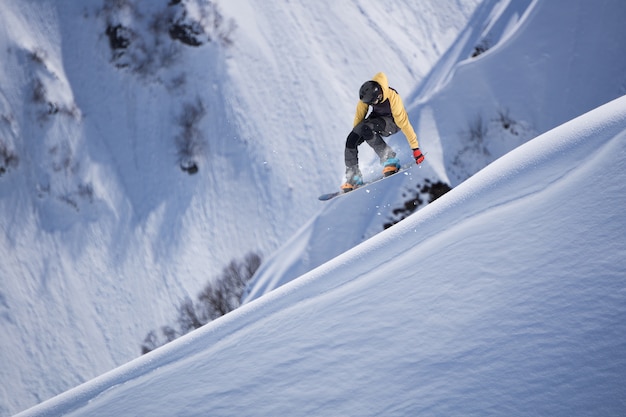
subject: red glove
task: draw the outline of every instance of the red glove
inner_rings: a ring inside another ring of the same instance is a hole
[[[425,157],[422,153],[419,148],[417,148],[413,150],[413,155],[415,159],[416,163],[416,164],[420,164],[424,161]]]

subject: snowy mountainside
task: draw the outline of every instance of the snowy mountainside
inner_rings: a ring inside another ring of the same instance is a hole
[[[378,4],[362,1],[350,3],[323,1],[302,4],[232,0],[218,4],[210,0],[156,1],[139,0],[37,1],[6,0],[0,10],[0,250],[0,323],[2,327],[0,415],[9,415],[137,357],[145,333],[175,321],[176,307],[185,296],[193,296],[229,261],[251,251],[268,255],[320,209],[313,201],[322,189],[337,186],[343,173],[342,146],[351,124],[358,86],[377,71],[386,71],[397,87],[407,92],[414,88],[463,27],[479,0],[416,3],[394,0]]]
[[[24,417],[55,415],[81,416],[130,414],[165,416],[369,415],[558,416],[624,416],[623,376],[626,371],[626,241],[624,237],[626,193],[626,97],[622,97],[548,132],[505,155],[433,203],[398,224],[271,293],[170,344],[20,414]],[[320,226],[334,227],[333,217],[317,218]],[[345,211],[346,207],[334,204],[331,209]]]
[[[415,107],[410,114],[419,126],[418,136],[439,138],[431,156],[441,167],[436,171],[447,175],[451,185],[458,184],[490,162],[527,140],[626,93],[626,55],[617,52],[624,48],[626,37],[622,28],[626,13],[626,4],[618,0],[604,0],[594,3],[583,1],[570,2],[566,7],[556,2],[544,1],[513,0],[508,2],[490,1],[483,2],[455,43],[426,78],[411,100]]]
[[[404,213],[406,205],[413,205],[417,195],[418,209],[429,200],[418,192],[426,180],[440,179],[451,185],[457,185],[491,162],[539,134],[626,93],[626,55],[615,52],[626,45],[623,24],[626,18],[626,4],[618,0],[605,0],[597,4],[584,1],[570,2],[565,9],[558,2],[519,0],[505,1],[489,0],[481,3],[463,31],[413,94],[406,101],[422,147],[427,153],[427,162],[400,178],[385,181],[385,190],[368,195],[361,193],[353,197],[361,202],[357,211],[349,211],[350,203],[337,201],[336,205],[346,204],[345,213],[333,207],[325,207],[264,263],[249,286],[243,301],[249,301],[262,295],[337,256],[347,249],[383,230],[382,224],[393,219],[396,212]],[[337,216],[338,223],[331,227],[320,227],[325,216]],[[397,135],[389,142],[402,152],[404,138]],[[299,255],[293,250],[301,247]]]

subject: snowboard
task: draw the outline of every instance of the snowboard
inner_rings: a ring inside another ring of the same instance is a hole
[[[385,177],[385,176],[378,177],[372,180],[366,182],[358,187],[354,190],[346,192],[340,190],[328,193],[322,194],[317,198],[322,201],[327,201],[332,199],[355,191],[366,187],[397,175],[410,169],[415,164],[413,163],[401,167],[401,169],[395,173],[391,175]]]

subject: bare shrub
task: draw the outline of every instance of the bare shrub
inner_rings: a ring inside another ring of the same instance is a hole
[[[401,221],[406,218],[421,207],[427,205],[451,190],[451,188],[448,184],[441,181],[432,182],[430,179],[426,178],[422,184],[418,184],[415,191],[409,190],[408,194],[404,194],[405,201],[401,207],[398,207],[392,210],[392,216],[387,223],[383,224],[383,228],[386,229]]]
[[[215,283],[208,284],[200,294],[198,298],[203,310],[203,316],[209,321],[226,314],[239,306],[241,297],[248,281],[252,276],[260,264],[260,258],[256,255],[249,255],[243,263],[235,261],[233,261],[224,269],[220,280]]]
[[[0,176],[4,175],[9,169],[18,167],[19,162],[19,158],[16,152],[10,148],[2,137],[0,137]]]
[[[156,331],[150,331],[146,336],[141,346],[142,355],[189,332],[200,327],[209,322],[234,310],[240,306],[240,301],[246,286],[261,264],[261,256],[255,253],[248,253],[241,262],[233,260],[224,268],[220,277],[208,283],[200,293],[196,302],[188,297],[181,301],[178,308],[177,324],[179,329],[168,326],[161,327],[161,338]]]
[[[206,321],[201,321],[197,313],[197,309],[194,303],[191,299],[187,297],[180,303],[178,319],[177,319],[180,330],[183,335],[206,324]]]
[[[32,95],[31,97],[34,103],[42,104],[47,102],[47,90],[43,82],[37,77],[33,82],[32,91]]]
[[[215,42],[225,46],[232,45],[232,34],[236,27],[233,21],[225,19],[214,2],[210,0],[191,0],[171,1],[165,4],[159,10],[142,14],[140,2],[133,3],[127,0],[106,0],[97,14],[104,19],[104,35],[108,38],[112,64],[119,68],[127,69],[144,80],[155,81],[160,79],[156,75],[161,68],[167,68],[179,62],[182,46],[198,47],[208,43]]]
[[[510,131],[513,135],[519,135],[516,128],[517,122],[510,116],[508,108],[498,110],[498,116],[496,120],[502,125],[503,129]]]
[[[60,115],[64,115],[78,120],[82,117],[79,109],[75,103],[64,104],[53,101],[48,95],[48,90],[45,84],[40,77],[36,76],[32,82],[31,101],[38,105],[38,119],[42,122],[47,120],[49,116]],[[55,74],[51,74],[55,77],[55,82],[59,82]]]
[[[135,36],[132,30],[119,24],[109,24],[106,29],[105,33],[109,40],[109,45],[111,49],[114,53],[114,57],[119,57],[123,53],[122,51],[126,49],[130,46],[132,38]]]
[[[48,56],[47,52],[44,49],[40,48],[35,48],[29,53],[29,58],[34,62],[45,66],[45,62]]]
[[[474,48],[473,52],[471,56],[473,58],[474,58],[482,54],[491,48],[491,43],[488,38],[483,38]]]
[[[487,136],[488,130],[486,123],[485,123],[483,118],[480,114],[475,116],[475,118],[470,122],[469,127],[469,138],[470,142],[481,144],[483,143],[486,136]]]
[[[197,47],[209,42],[218,41],[221,45],[226,46],[232,45],[232,34],[236,28],[236,25],[232,19],[225,19],[216,3],[211,1],[205,1],[200,9],[200,17],[197,19],[191,18],[187,10],[191,1],[186,1],[182,0],[169,3],[173,15],[170,21],[169,34],[172,39],[180,42],[188,46]]]
[[[164,337],[166,342],[170,342],[174,340],[178,337],[178,335],[177,331],[173,328],[169,326],[161,326],[161,331]]]
[[[161,344],[158,337],[156,332],[153,330],[146,335],[141,345],[141,353],[144,354],[148,353],[153,350],[159,347]]]
[[[178,157],[181,169],[191,174],[197,173],[198,169],[198,165],[197,160],[204,150],[205,146],[204,138],[199,126],[206,113],[206,108],[201,100],[198,97],[195,101],[183,104],[183,109],[177,120],[178,124],[182,128],[182,132],[175,138]]]
[[[81,211],[80,210],[80,205],[82,202],[93,203],[94,199],[94,193],[92,184],[88,183],[86,184],[82,183],[77,185],[77,189],[58,195],[57,198],[58,200],[66,204],[72,208],[77,212]]]

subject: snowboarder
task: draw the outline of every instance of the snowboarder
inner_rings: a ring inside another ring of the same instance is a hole
[[[413,151],[413,156],[417,164],[424,162],[424,156],[420,150],[416,134],[410,122],[404,105],[397,91],[389,86],[387,76],[380,71],[370,81],[366,81],[361,87],[359,93],[360,100],[357,105],[353,128],[346,140],[345,150],[346,182],[340,188],[345,192],[350,191],[363,184],[362,175],[358,165],[358,146],[365,142],[372,147],[378,156],[383,167],[383,176],[388,176],[397,172],[400,168],[400,164],[395,152],[382,138],[396,133],[401,129]],[[371,114],[367,114],[371,105]]]

